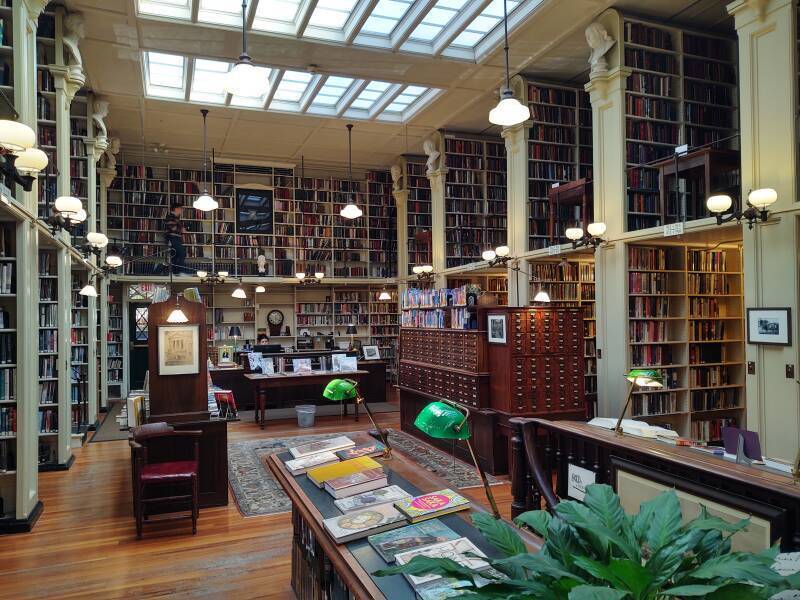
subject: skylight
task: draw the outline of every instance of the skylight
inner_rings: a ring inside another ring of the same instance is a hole
[[[442,92],[439,89],[380,81],[363,80],[343,75],[326,75],[260,66],[256,67],[259,79],[263,83],[261,96],[257,98],[231,97],[224,90],[224,77],[232,66],[231,62],[198,58],[194,59],[176,55],[145,51],[143,60],[146,92],[148,97],[262,110],[370,120],[405,121]]]
[[[503,0],[315,0],[251,0],[248,4],[248,20],[253,31],[303,39],[315,39],[345,45],[366,46],[394,51],[480,61],[499,46],[502,40]],[[241,22],[241,0],[137,0],[138,14],[145,17],[176,19],[239,29]],[[544,0],[508,0],[510,32],[524,21]]]

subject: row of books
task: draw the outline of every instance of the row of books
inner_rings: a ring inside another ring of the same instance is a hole
[[[734,418],[720,418],[716,419],[691,421],[691,438],[703,441],[718,441],[722,439],[722,435],[721,431],[723,427],[738,427],[738,420]]]
[[[4,436],[16,434],[17,428],[17,411],[16,407],[11,406],[9,407],[0,407],[0,435]]]
[[[428,310],[408,309],[402,311],[400,318],[400,323],[402,327],[428,328],[433,329],[444,329],[446,326],[446,311],[442,309]]]
[[[677,126],[673,125],[648,121],[638,121],[631,119],[626,119],[626,136],[630,139],[677,145],[679,138],[679,130]]]
[[[638,297],[629,297],[629,317],[638,318],[650,318],[667,317],[671,316],[669,308],[669,298],[649,297]]]
[[[654,294],[667,293],[669,289],[667,273],[639,272],[629,272],[628,277],[628,285],[629,293],[636,294]]]
[[[650,71],[654,71],[671,74],[678,74],[678,63],[673,55],[633,48],[625,48],[624,53],[624,62],[626,66]]]
[[[715,410],[738,407],[738,390],[734,389],[719,389],[715,390],[700,390],[691,392],[691,400],[692,410],[696,411]]]
[[[16,394],[16,369],[10,368],[3,369],[0,369],[0,400],[7,401],[15,400]]]
[[[727,366],[711,366],[713,367],[693,368],[689,368],[689,385],[693,387],[714,387],[731,383],[729,370]]]
[[[39,363],[38,378],[49,378],[56,377],[58,373],[57,366],[57,356],[43,356],[39,358]]]
[[[672,364],[672,348],[668,345],[644,345],[631,347],[631,363],[633,367],[668,365]]]
[[[684,76],[692,77],[715,82],[734,84],[736,83],[736,70],[732,65],[716,61],[710,61],[684,57]]]
[[[690,340],[695,341],[706,341],[721,340],[725,338],[726,325],[725,321],[713,320],[705,320],[701,321],[690,321],[689,326],[689,330]]]
[[[654,27],[641,23],[626,21],[624,23],[624,41],[640,45],[650,46],[657,49],[672,50],[673,48],[671,33],[666,30]]]
[[[729,277],[723,274],[707,274],[689,273],[687,281],[689,294],[730,294],[732,290],[731,283]]]
[[[39,402],[42,404],[53,404],[57,403],[57,381],[44,381],[39,383]]]
[[[667,323],[664,321],[633,321],[629,323],[629,341],[637,343],[646,342],[660,342],[667,341],[668,336]]]
[[[678,394],[675,392],[659,392],[661,393],[636,394],[633,399],[632,414],[635,416],[649,416],[663,414],[674,413],[678,411]]]
[[[46,409],[40,411],[39,420],[39,433],[53,433],[58,432],[58,410]]]
[[[664,120],[677,121],[679,117],[678,104],[671,101],[631,95],[626,95],[626,113],[630,116],[651,118]]]
[[[673,97],[673,78],[669,76],[658,75],[642,73],[633,73],[628,78],[626,84],[626,89],[631,92],[648,94],[666,97]]]
[[[57,352],[58,348],[58,329],[45,329],[38,332],[38,352]]]
[[[545,87],[537,85],[528,85],[528,102],[554,104],[565,106],[574,107],[576,103],[576,90],[565,89]]]

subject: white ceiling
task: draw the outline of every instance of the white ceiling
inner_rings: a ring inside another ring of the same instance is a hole
[[[122,161],[140,156],[142,138],[148,148],[161,144],[174,156],[196,155],[202,144],[202,105],[145,98],[141,59],[142,51],[152,50],[222,60],[234,60],[241,51],[241,34],[231,27],[140,18],[136,16],[135,0],[64,0],[68,10],[84,13],[87,36],[81,43],[90,88],[110,101],[108,129],[122,140]],[[433,130],[443,128],[462,131],[500,133],[488,124],[487,116],[503,78],[502,42],[479,63],[443,56],[435,57],[262,33],[250,33],[248,49],[255,62],[288,69],[307,70],[312,64],[318,73],[334,73],[401,84],[416,84],[445,90],[404,124],[354,120],[353,161],[357,166],[388,167],[400,153],[421,151],[421,140]],[[584,83],[588,51],[583,32],[592,19],[611,5],[651,18],[676,20],[697,27],[712,27],[732,33],[732,25],[725,12],[725,3],[713,0],[546,0],[513,32],[510,39],[512,72],[523,72],[534,77]],[[345,165],[347,158],[346,120],[321,116],[298,115],[212,106],[208,120],[209,144],[219,156],[242,160],[299,163],[301,155],[310,165]]]

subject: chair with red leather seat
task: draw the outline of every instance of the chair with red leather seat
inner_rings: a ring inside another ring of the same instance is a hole
[[[196,535],[199,510],[199,441],[202,431],[176,431],[166,423],[154,423],[132,428],[132,438],[129,442],[131,449],[133,488],[133,507],[136,520],[137,538],[142,538],[143,521],[149,516],[148,509],[161,504],[178,505],[188,502],[192,520],[192,532]],[[173,512],[173,506],[169,506],[168,512]]]

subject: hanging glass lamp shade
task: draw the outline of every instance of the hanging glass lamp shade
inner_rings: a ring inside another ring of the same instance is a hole
[[[49,163],[49,159],[46,153],[37,148],[28,148],[17,155],[15,166],[18,172],[23,175],[34,175],[44,170]]]
[[[491,124],[507,127],[517,125],[524,122],[530,118],[530,111],[529,107],[524,105],[517,100],[510,89],[503,90],[501,99],[495,108],[490,111],[489,116],[489,120]]]
[[[36,142],[36,135],[33,129],[25,124],[10,120],[4,119],[0,119],[0,146],[10,152],[16,153],[20,153],[34,146]]]

